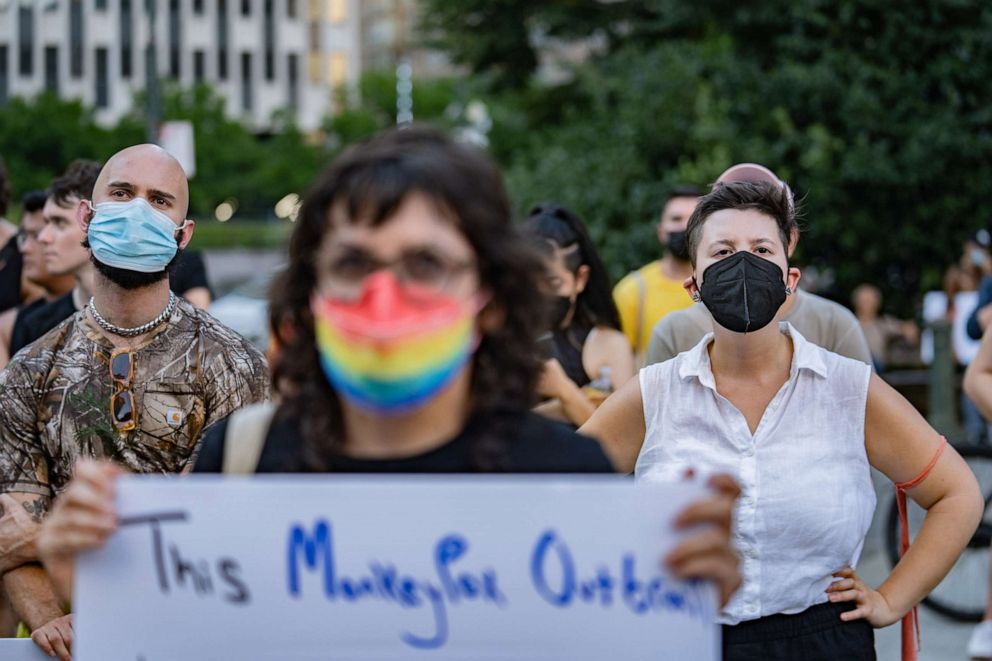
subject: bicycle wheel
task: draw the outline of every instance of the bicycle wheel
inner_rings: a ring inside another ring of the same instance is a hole
[[[975,622],[981,621],[985,611],[989,580],[990,560],[990,542],[992,538],[992,447],[978,446],[961,446],[955,448],[964,459],[975,474],[984,497],[986,506],[982,522],[957,561],[943,581],[923,600],[923,604],[937,612],[957,620]],[[891,565],[898,563],[900,528],[897,504],[893,498],[886,525],[886,548]],[[907,498],[907,515],[911,540],[915,537],[926,512],[911,500]]]

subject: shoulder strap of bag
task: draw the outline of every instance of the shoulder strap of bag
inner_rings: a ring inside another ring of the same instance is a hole
[[[272,419],[277,408],[274,402],[262,402],[235,411],[229,418],[225,435],[222,470],[223,474],[253,474],[256,469]]]
[[[635,280],[638,290],[637,318],[636,335],[635,358],[638,367],[643,366],[647,348],[646,346],[641,346],[643,336],[644,316],[644,310],[646,299],[646,283],[643,274],[639,271],[634,271]]]

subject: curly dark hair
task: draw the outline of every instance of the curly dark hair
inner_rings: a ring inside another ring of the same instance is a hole
[[[589,267],[589,278],[586,288],[577,296],[575,320],[590,326],[604,326],[620,330],[620,318],[612,296],[612,283],[592,240],[583,222],[574,212],[558,204],[544,203],[533,208],[524,224],[528,233],[537,238],[545,240],[558,249],[567,249],[576,245],[578,249],[565,255],[565,265],[574,275],[582,264]]]
[[[701,241],[702,227],[710,216],[719,211],[729,209],[744,210],[753,209],[765,214],[775,220],[784,250],[787,252],[792,236],[800,231],[797,217],[798,211],[787,188],[769,181],[734,181],[715,184],[710,193],[702,197],[688,221],[686,238],[689,249],[691,264],[695,267],[697,250]]]
[[[476,253],[479,282],[493,294],[487,308],[499,313],[501,327],[484,335],[472,359],[471,396],[472,414],[527,410],[534,404],[534,387],[542,364],[536,347],[547,310],[538,286],[543,272],[542,260],[512,224],[511,209],[499,171],[487,156],[475,147],[458,143],[436,129],[416,126],[390,130],[344,152],[313,184],[304,199],[289,246],[289,263],[272,288],[272,319],[280,351],[272,378],[282,400],[277,417],[297,421],[305,444],[301,467],[311,470],[333,470],[328,458],[329,452],[344,442],[340,399],[320,368],[310,305],[316,282],[315,256],[325,236],[332,231],[330,209],[339,205],[349,222],[367,222],[377,226],[389,220],[411,193],[421,193],[450,214]],[[470,459],[475,470],[489,472],[509,469],[505,441],[508,430],[500,429],[498,414],[483,436],[475,440]]]

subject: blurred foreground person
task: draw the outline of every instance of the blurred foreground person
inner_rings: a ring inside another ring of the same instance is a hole
[[[688,236],[695,271],[686,288],[712,312],[715,327],[693,349],[661,364],[651,365],[605,401],[581,431],[600,438],[617,466],[643,480],[667,479],[689,468],[730,471],[738,476],[743,492],[736,515],[735,538],[743,559],[743,586],[722,612],[724,660],[874,660],[873,627],[886,627],[904,617],[946,575],[976,529],[984,504],[974,476],[959,455],[933,430],[913,407],[863,363],[830,352],[807,341],[790,323],[773,323],[785,301],[795,294],[801,272],[788,264],[789,241],[797,230],[793,206],[785,190],[775,183],[743,181],[718,186],[700,202],[689,223]],[[888,578],[876,589],[865,584],[854,571],[877,503],[869,466],[882,471],[928,513],[917,537]],[[915,650],[912,633],[904,620],[904,652]]]
[[[179,163],[156,145],[140,145],[117,152],[101,171],[91,194],[77,201],[71,220],[79,228],[94,269],[92,295],[84,307],[16,355],[0,375],[0,490],[4,515],[0,516],[0,572],[11,603],[44,653],[68,659],[73,629],[66,603],[55,594],[51,580],[39,564],[34,542],[41,522],[71,477],[76,458],[106,457],[137,473],[175,473],[191,470],[197,444],[203,430],[242,406],[267,399],[269,377],[263,357],[249,342],[169,291],[168,268],[192,234],[194,224],[186,219],[188,192],[186,177]]]
[[[579,426],[587,420],[605,397],[634,375],[634,363],[629,344],[620,329],[620,321],[612,298],[609,277],[581,220],[568,209],[555,205],[543,205],[534,209],[525,224],[529,237],[533,237],[544,256],[548,291],[553,300],[549,334],[545,335],[550,352],[538,383],[538,394],[548,399],[534,410],[547,417]]]
[[[273,327],[280,330],[278,362],[273,377],[282,388],[278,406],[248,408],[206,433],[195,472],[260,473],[605,473],[614,470],[597,442],[532,413],[534,386],[543,365],[534,350],[544,306],[541,259],[515,230],[500,173],[482,152],[426,128],[391,130],[342,154],[307,193],[290,244],[288,269],[273,291],[280,301]],[[68,591],[73,557],[80,551],[100,545],[116,527],[113,466],[84,464],[46,525],[39,544],[47,566]],[[729,515],[737,487],[725,476],[716,480],[717,493],[683,511],[680,524],[711,523],[675,549],[667,560],[675,575],[713,579],[724,602],[738,585],[737,561],[729,546]]]

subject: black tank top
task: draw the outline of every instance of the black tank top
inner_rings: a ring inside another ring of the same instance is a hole
[[[21,303],[21,288],[22,258],[17,245],[15,235],[0,250],[0,312],[14,307]]]
[[[558,360],[568,377],[579,387],[587,385],[592,379],[587,375],[582,362],[582,349],[592,329],[591,326],[573,324],[567,329],[555,331],[552,336],[554,347],[554,357]]]

